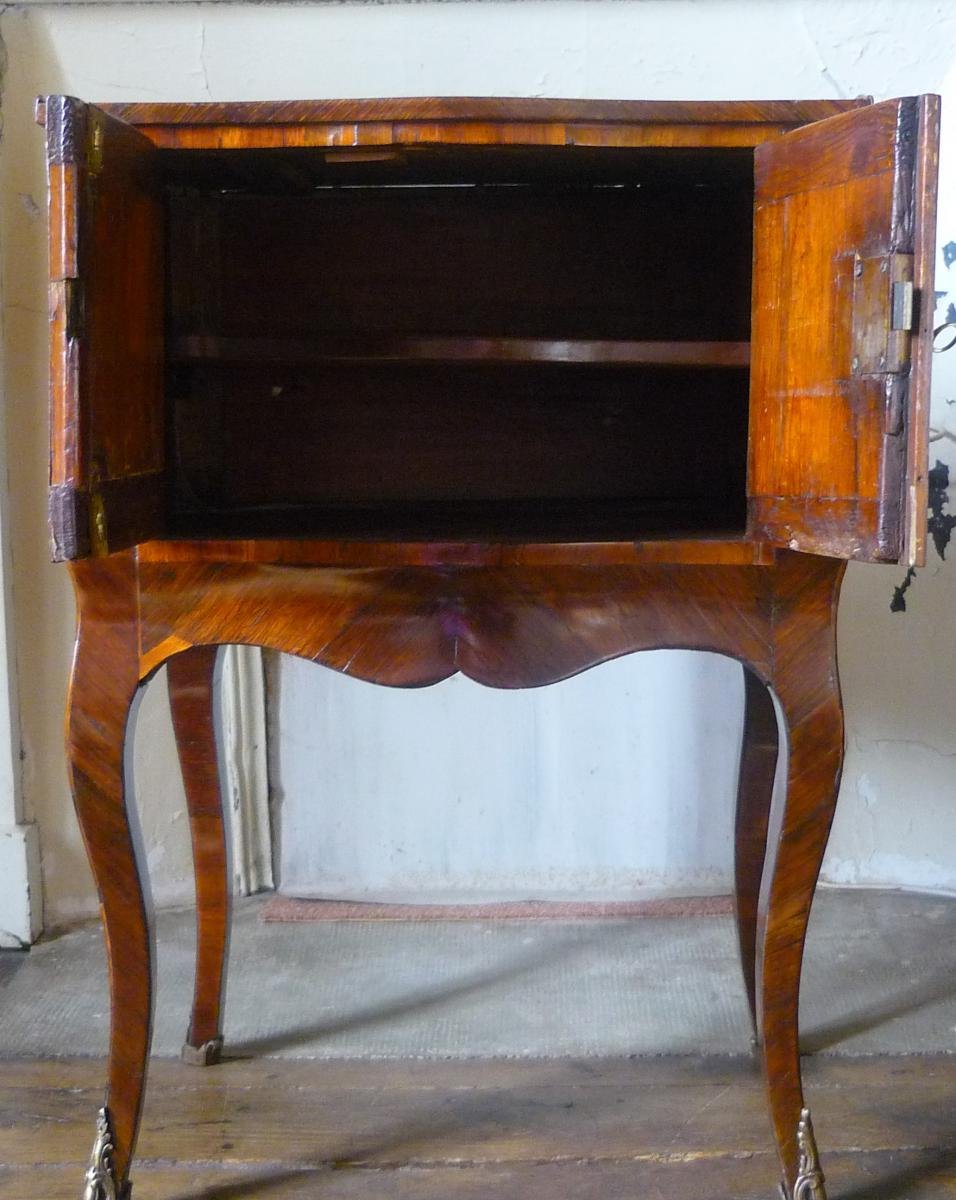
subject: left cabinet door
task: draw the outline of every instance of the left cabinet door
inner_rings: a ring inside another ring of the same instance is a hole
[[[51,365],[50,523],[54,560],[74,559],[118,550],[162,534],[164,499],[164,215],[157,148],[136,128],[70,96],[49,96],[38,103],[38,119],[45,125],[49,184]]]

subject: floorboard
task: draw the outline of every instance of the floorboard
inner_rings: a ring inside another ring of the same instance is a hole
[[[136,1200],[357,1199],[406,1200],[565,1200],[773,1200],[777,1176],[759,1075],[750,1060],[722,1058],[444,1062],[333,1062],[237,1060],[203,1071],[166,1060],[154,1061],[134,1180]],[[807,1061],[807,1087],[828,1177],[830,1200],[956,1200],[956,1057],[941,1055],[852,1059],[817,1058]],[[105,1068],[97,1059],[0,1061],[0,1200],[77,1200]]]

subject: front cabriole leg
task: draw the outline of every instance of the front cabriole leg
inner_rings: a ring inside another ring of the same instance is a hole
[[[811,906],[835,808],[844,752],[844,727],[836,658],[836,606],[845,564],[839,561],[802,555],[782,556],[773,581],[773,657],[771,681],[779,703],[787,736],[787,794],[773,808],[758,918],[758,1015],[772,1120],[783,1171],[783,1194],[790,1200],[827,1200],[809,1113],[803,1095],[799,1049],[798,1002],[804,947]]]
[[[140,1119],[150,1042],[153,1004],[153,958],[150,926],[129,816],[123,764],[130,710],[139,682],[135,565],[131,554],[117,554],[102,558],[79,560],[71,565],[80,615],[68,705],[67,734],[68,764],[75,807],[99,895],[108,956],[111,1019],[106,1107],[99,1113],[92,1160],[85,1178],[84,1200],[129,1200],[128,1174]]]

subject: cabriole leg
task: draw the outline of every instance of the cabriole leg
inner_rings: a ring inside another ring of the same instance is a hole
[[[79,610],[79,624],[68,706],[67,736],[69,772],[76,810],[99,895],[108,956],[111,1016],[107,1104],[98,1116],[93,1151],[85,1183],[84,1200],[128,1200],[128,1174],[139,1125],[150,1044],[153,1007],[153,961],[150,925],[129,821],[124,773],[124,752],[131,705],[138,686],[138,671],[132,561],[126,554],[105,559],[82,561],[72,565]]]
[[[184,1061],[196,1065],[207,1065],[220,1061],[222,1046],[222,1004],[229,939],[231,894],[214,721],[214,677],[218,648],[214,646],[197,646],[173,657],[167,664],[170,704],[189,815],[195,876],[197,937],[197,951],[193,1003],[189,1027],[182,1054]]]
[[[735,821],[735,892],[737,929],[741,962],[750,1010],[755,1043],[757,1043],[756,958],[757,924],[760,887],[766,854],[768,826],[779,744],[776,713],[770,691],[751,670],[744,668],[745,710]]]
[[[773,807],[768,845],[768,860],[761,890],[758,918],[758,1023],[762,1039],[772,1121],[783,1168],[784,1195],[793,1200],[825,1200],[826,1195],[809,1112],[803,1097],[799,1052],[798,1001],[804,945],[813,896],[834,813],[844,754],[844,723],[837,671],[835,636],[836,603],[844,564],[817,558],[814,569],[782,574],[776,599],[774,685],[783,712],[787,741],[787,787],[784,803]]]

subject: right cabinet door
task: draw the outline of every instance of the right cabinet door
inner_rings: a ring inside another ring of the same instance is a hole
[[[937,96],[890,100],[818,122],[759,146],[755,152],[755,223],[748,493],[750,535],[800,551],[870,561],[922,562],[925,549],[929,384],[934,300],[935,210],[939,118]]]

